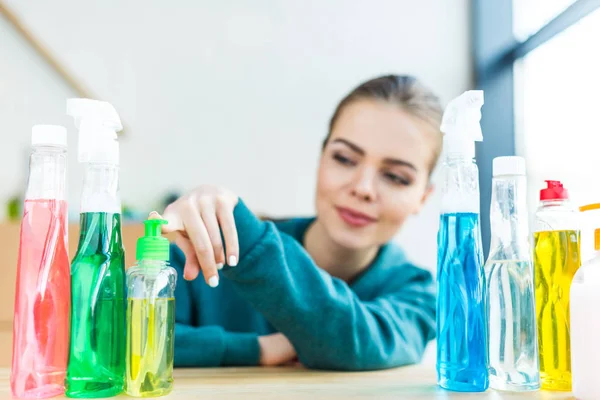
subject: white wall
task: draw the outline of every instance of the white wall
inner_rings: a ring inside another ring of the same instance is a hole
[[[369,77],[390,72],[415,74],[439,93],[444,102],[471,86],[468,0],[387,0],[221,1],[182,0],[175,2],[106,0],[101,2],[12,0],[6,2],[80,80],[102,99],[113,102],[129,129],[121,142],[121,191],[124,202],[145,208],[154,207],[164,189],[173,188],[189,189],[200,183],[217,183],[234,189],[256,210],[275,216],[312,213],[316,163],[329,118],[337,102],[353,87]],[[81,177],[75,162],[75,132],[64,112],[64,99],[74,95],[0,17],[0,132],[2,136],[5,168],[0,170],[0,201],[22,188],[30,126],[35,123],[61,123],[69,127],[72,146],[70,185],[71,208],[76,211]],[[437,195],[419,217],[412,219],[399,237],[414,260],[432,269],[436,265]]]

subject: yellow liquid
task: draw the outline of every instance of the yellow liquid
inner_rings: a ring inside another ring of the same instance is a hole
[[[129,299],[128,301],[127,316],[127,328],[126,381],[125,390],[128,395],[138,397],[153,397],[165,395],[173,389],[174,330],[175,316],[175,298],[143,299]]]
[[[535,232],[534,237],[534,260],[536,309],[541,385],[541,389],[560,391],[571,391],[570,317],[569,301],[571,282],[580,265],[580,231],[553,231]]]

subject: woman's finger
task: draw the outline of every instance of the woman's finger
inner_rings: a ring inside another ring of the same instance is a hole
[[[162,225],[162,233],[168,233],[176,231],[184,231],[184,225],[181,214],[179,208],[180,208],[178,202],[168,205],[163,214],[162,218],[166,220],[168,224]]]
[[[233,210],[223,202],[217,202],[217,218],[222,231],[225,242],[227,257],[227,264],[231,267],[235,267],[239,260],[239,248],[238,235],[233,214]]]
[[[157,211],[153,211],[149,213],[148,219],[152,220],[155,219],[163,219],[163,218]]]
[[[225,262],[221,234],[214,207],[207,205],[201,207],[201,218],[207,230],[212,246],[216,264],[218,269],[222,268]]]
[[[178,247],[183,251],[186,260],[185,263],[183,275],[183,278],[187,280],[191,280],[195,279],[198,275],[200,271],[200,265],[198,261],[194,247],[189,238],[185,237],[183,233],[179,231],[175,233],[175,242]]]
[[[206,228],[200,216],[200,212],[192,205],[180,207],[180,211],[186,233],[193,245],[203,274],[206,282],[209,286],[214,287],[218,286],[219,280],[212,244]]]
[[[217,264],[217,267],[219,270],[222,269],[226,262],[226,258],[225,256],[224,249],[221,249],[221,253],[220,257],[217,257],[217,259],[222,260],[224,260]]]
[[[187,280],[192,280],[196,278],[200,270],[200,266],[193,245],[188,237],[181,231],[175,231],[175,244],[181,249],[185,256],[185,262],[183,274],[183,278]],[[149,214],[148,219],[164,219],[158,212],[153,211]]]

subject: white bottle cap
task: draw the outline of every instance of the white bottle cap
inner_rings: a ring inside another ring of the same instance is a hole
[[[512,175],[526,176],[526,167],[525,158],[518,156],[503,156],[501,157],[497,157],[493,159],[493,177],[499,176]]]
[[[33,147],[34,146],[46,145],[51,146],[67,147],[67,130],[63,126],[51,125],[35,125],[32,129],[31,143]]]

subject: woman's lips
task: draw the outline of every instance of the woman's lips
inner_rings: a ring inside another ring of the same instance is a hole
[[[347,224],[353,227],[364,227],[371,224],[376,222],[376,219],[365,214],[348,208],[340,207],[336,207],[336,208],[341,219]]]

